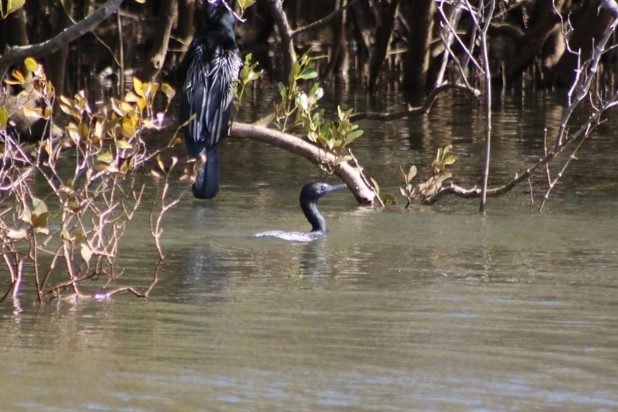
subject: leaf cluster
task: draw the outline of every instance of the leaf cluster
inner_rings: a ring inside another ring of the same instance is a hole
[[[251,53],[246,55],[244,63],[239,75],[238,81],[233,84],[235,99],[235,105],[236,109],[242,106],[247,97],[247,86],[251,83],[261,78],[264,70],[258,70],[258,62],[253,62]]]
[[[279,81],[278,86],[280,100],[275,105],[275,121],[278,127],[283,131],[293,128],[301,127],[309,140],[317,145],[334,153],[339,153],[364,133],[359,126],[351,121],[352,109],[344,110],[338,105],[337,110],[337,119],[329,122],[325,117],[324,110],[320,108],[318,102],[324,95],[324,91],[318,81],[312,82],[308,92],[305,87],[306,82],[316,79],[318,75],[315,63],[324,56],[312,56],[310,51],[294,61],[288,77],[287,85]]]
[[[161,128],[163,120],[176,91],[168,84],[145,83],[134,77],[133,82],[133,90],[126,93],[122,99],[111,99],[109,104],[99,106],[95,111],[91,108],[83,91],[77,93],[71,98],[61,96],[59,108],[71,118],[65,129],[71,141],[83,157],[93,156],[94,161],[94,170],[112,172],[129,173],[144,162],[144,143],[141,137],[146,130],[157,129]],[[155,100],[160,91],[167,101],[164,110],[160,112],[155,112]]]
[[[166,165],[161,154],[164,149],[153,150],[146,146],[146,131],[161,129],[175,92],[170,85],[133,80],[133,88],[120,99],[112,99],[93,106],[82,91],[71,97],[60,96],[58,106],[66,121],[60,137],[45,134],[37,144],[28,146],[17,138],[11,127],[13,114],[21,110],[25,116],[46,120],[48,129],[52,123],[54,91],[41,66],[32,57],[24,61],[25,73],[15,69],[4,83],[20,89],[18,96],[32,97],[36,104],[18,107],[0,106],[0,191],[4,195],[0,207],[0,236],[5,264],[11,277],[11,286],[0,302],[12,291],[14,297],[18,293],[22,278],[30,267],[34,273],[38,301],[46,301],[57,297],[66,289],[72,290],[74,295],[83,296],[77,287],[83,280],[104,277],[110,282],[122,274],[123,270],[117,263],[120,241],[129,223],[142,203],[145,186],[129,176],[146,165],[148,160],[155,158],[160,201],[152,210],[158,218],[151,220],[151,231],[161,260],[163,256],[159,243],[162,215],[176,202],[166,203],[168,179],[178,159],[172,157],[171,165]],[[36,176],[36,193],[33,184],[32,176]]]
[[[456,159],[450,152],[452,149],[452,144],[438,149],[429,169],[429,179],[414,186],[412,182],[417,175],[417,167],[413,164],[406,173],[400,165],[400,170],[404,186],[400,188],[400,193],[406,198],[407,202],[404,208],[408,208],[411,203],[415,200],[424,203],[438,192],[445,182],[451,178],[452,174],[445,168],[455,163]]]

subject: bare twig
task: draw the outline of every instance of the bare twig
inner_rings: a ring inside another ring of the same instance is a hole
[[[52,54],[65,45],[91,31],[97,25],[103,21],[117,10],[121,4],[123,0],[107,0],[103,5],[83,20],[66,29],[54,37],[43,42],[33,45],[8,47],[0,59],[0,78],[4,78],[9,68],[14,65],[20,63],[27,57],[40,58]]]
[[[305,26],[292,30],[290,34],[292,38],[296,37],[300,34],[310,30],[318,28],[322,26],[328,22],[342,13],[346,9],[357,2],[359,0],[352,0],[338,8],[336,8],[330,13],[324,17]]]

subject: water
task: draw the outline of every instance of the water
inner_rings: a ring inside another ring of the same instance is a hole
[[[251,238],[257,232],[274,229],[305,230],[309,227],[298,207],[298,190],[307,181],[325,178],[307,161],[261,144],[231,139],[222,146],[223,180],[219,197],[210,203],[186,198],[166,217],[163,246],[167,256],[160,281],[148,301],[122,294],[105,301],[57,302],[37,307],[30,293],[0,306],[2,361],[0,394],[3,410],[61,411],[70,410],[377,410],[618,410],[618,318],[617,305],[618,241],[615,213],[618,209],[615,128],[602,128],[555,190],[544,214],[531,212],[527,185],[489,203],[487,216],[478,215],[478,201],[447,199],[431,207],[415,206],[405,212],[400,206],[379,210],[357,206],[349,192],[334,192],[318,203],[332,231],[325,240],[305,244]],[[366,132],[354,151],[369,173],[380,181],[384,191],[398,194],[398,165],[426,165],[440,145],[454,143],[457,177],[469,182],[478,177],[482,140],[475,107],[462,110],[461,102],[440,105],[429,116],[385,124],[362,122]],[[559,117],[553,103],[543,100],[519,109],[520,101],[510,98],[497,113],[493,182],[508,178],[523,161],[539,157],[539,124],[554,128]],[[148,285],[155,255],[142,214],[129,230],[120,261],[129,269],[120,284]],[[542,178],[533,179],[533,189],[538,192]]]

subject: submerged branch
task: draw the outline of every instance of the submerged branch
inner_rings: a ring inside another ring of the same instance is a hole
[[[420,115],[429,113],[439,94],[452,89],[463,91],[474,97],[479,97],[481,93],[478,89],[471,88],[463,84],[451,83],[447,83],[435,88],[427,97],[421,107],[410,107],[406,110],[392,113],[368,112],[360,112],[350,115],[350,121],[356,121],[365,119],[368,120],[374,120],[387,121],[404,118],[409,116]]]
[[[601,122],[602,115],[615,106],[618,102],[618,92],[612,98],[590,116],[587,120],[577,131],[566,137],[560,145],[553,151],[548,151],[533,165],[527,169],[521,174],[516,174],[513,179],[506,184],[502,186],[494,188],[487,188],[486,197],[496,197],[504,194],[510,191],[520,183],[530,178],[533,173],[538,169],[549,164],[557,155],[561,153],[574,142],[579,141],[573,152],[565,164],[557,178],[550,182],[552,187],[562,175],[568,165],[571,161],[583,142],[589,137],[592,132]],[[453,195],[463,198],[480,198],[482,194],[481,188],[475,187],[467,189],[453,183],[449,183],[439,189],[435,195],[423,200],[423,203],[432,204],[436,202],[446,195]],[[549,190],[545,195],[540,211],[545,203],[549,194]]]

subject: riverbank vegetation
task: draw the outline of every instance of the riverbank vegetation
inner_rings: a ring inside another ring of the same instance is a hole
[[[458,180],[450,145],[439,149],[431,167],[392,165],[402,171],[401,194],[407,207],[412,203],[432,204],[447,196],[478,199],[481,212],[487,210],[487,198],[501,195],[528,181],[533,173],[544,173],[545,186],[529,191],[543,198],[538,207],[541,211],[555,186],[595,129],[618,104],[618,6],[614,0],[555,1],[549,0],[509,1],[414,1],[325,0],[319,1],[239,0],[231,5],[238,15],[238,40],[245,62],[237,89],[237,104],[256,98],[256,89],[272,88],[275,97],[265,112],[256,114],[254,123],[233,122],[230,137],[258,140],[298,154],[346,182],[360,204],[386,205],[397,202],[395,195],[380,192],[379,183],[366,174],[361,164],[362,154],[353,152],[355,139],[365,138],[357,122],[362,119],[384,121],[427,114],[438,99],[448,99],[459,92],[484,109],[484,149],[482,175],[472,184]],[[125,290],[139,296],[149,296],[165,256],[160,243],[165,213],[182,199],[170,195],[170,185],[191,177],[192,169],[175,151],[181,126],[174,121],[175,93],[180,63],[192,36],[194,15],[199,12],[199,2],[188,0],[127,1],[109,0],[78,2],[10,2],[1,9],[0,72],[3,82],[0,100],[0,136],[2,147],[0,173],[2,259],[9,285],[0,299],[18,295],[25,273],[32,273],[38,301],[50,301],[68,290],[72,297],[107,297]],[[543,148],[536,163],[524,165],[508,180],[495,187],[489,187],[492,153],[492,106],[495,94],[524,89],[547,89],[563,95],[565,109],[556,135],[537,131]],[[124,271],[116,262],[121,240],[136,210],[149,207],[153,248],[158,257],[151,282],[143,288],[113,285]],[[320,99],[340,83],[364,84],[368,93],[379,93],[383,87],[401,93],[403,104],[395,113],[361,112],[339,105],[329,114],[320,105]],[[139,171],[151,173],[157,190],[152,204],[143,200],[145,185],[134,178]],[[84,280],[105,279],[98,289],[83,294],[79,286]],[[170,135],[167,144],[150,144],[152,135]]]

